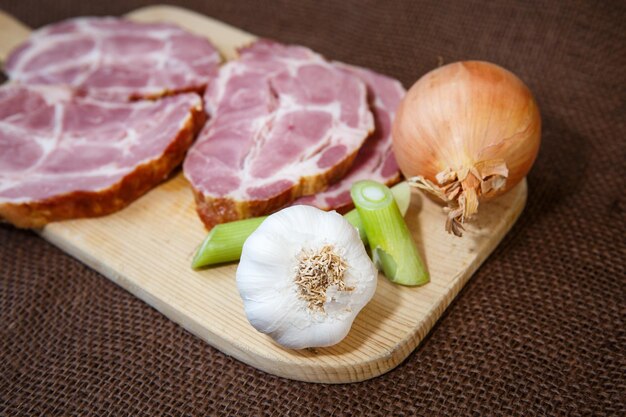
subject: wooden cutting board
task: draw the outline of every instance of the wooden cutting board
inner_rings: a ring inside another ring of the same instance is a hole
[[[505,195],[480,208],[481,220],[471,225],[463,239],[448,235],[442,230],[445,217],[441,207],[419,194],[414,194],[406,219],[431,274],[431,282],[423,287],[411,288],[393,285],[380,274],[375,297],[358,316],[347,338],[333,347],[295,351],[282,348],[266,336],[255,331],[246,320],[235,283],[236,263],[196,272],[189,268],[193,255],[206,233],[196,214],[191,190],[182,174],[178,174],[118,213],[101,218],[58,222],[49,225],[39,232],[43,237],[121,286],[191,332],[223,352],[264,371],[287,378],[315,382],[337,383],[361,381],[387,372],[403,361],[418,345],[470,277],[495,248],[517,219],[524,207],[527,191],[525,180]],[[173,22],[193,32],[207,36],[229,60],[235,56],[235,48],[256,39],[253,35],[197,13],[169,6],[153,6],[134,11],[127,16],[134,20]],[[28,35],[30,30],[7,15],[0,15],[0,58],[6,57],[8,51]]]

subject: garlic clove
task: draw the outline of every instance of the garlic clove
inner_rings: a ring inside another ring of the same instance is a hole
[[[268,217],[245,242],[237,272],[237,284],[248,320],[258,331],[268,334],[280,344],[290,348],[321,347],[336,344],[347,335],[354,319],[359,312],[373,297],[376,288],[378,272],[368,255],[356,229],[336,212],[325,212],[310,206],[294,206],[282,210]]]

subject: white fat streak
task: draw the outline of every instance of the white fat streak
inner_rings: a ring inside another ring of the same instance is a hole
[[[74,85],[81,85],[94,73],[104,60],[102,52],[102,45],[103,41],[101,36],[93,36],[94,45],[90,52],[84,56],[83,63],[88,64],[88,70],[81,72],[75,81]],[[86,26],[85,22],[81,20],[81,26]]]
[[[207,113],[211,114],[215,117],[219,108],[219,103],[223,100],[227,84],[232,75],[237,72],[236,60],[225,64],[220,69],[218,75],[212,82],[211,91],[214,94],[208,95],[210,94],[205,95],[205,106],[207,107]],[[213,111],[208,110],[209,106]]]
[[[254,162],[262,151],[270,136],[272,128],[277,116],[276,112],[273,112],[264,118],[256,118],[252,123],[254,126],[254,137],[252,144],[242,162],[240,169],[245,183],[250,183],[249,179],[251,178],[249,171]]]
[[[160,70],[164,68],[167,64],[168,58],[170,58],[172,43],[170,39],[164,40],[166,39],[161,39],[165,44],[164,48],[163,49],[163,53],[158,54],[152,57],[155,59],[156,64],[156,68]]]
[[[64,128],[65,104],[63,103],[56,103],[54,106],[55,113],[54,116],[54,128],[51,140],[47,140],[41,143],[44,152],[43,156],[46,157],[54,148],[60,144],[62,140],[62,136]],[[40,163],[44,160],[42,159]]]
[[[73,92],[69,88],[54,86],[36,86],[27,88],[38,93],[41,98],[45,101],[48,106],[53,106],[59,103],[65,103],[70,101],[73,96]]]
[[[139,136],[137,132],[134,128],[128,128],[125,136],[124,140],[119,142],[119,147],[122,151],[125,156],[131,155],[131,148],[135,145],[139,143]]]
[[[111,33],[110,29],[104,29],[98,28],[92,24],[94,18],[77,18],[73,20],[80,29],[80,32],[84,32],[92,34],[94,36],[98,36],[107,35]],[[152,27],[150,31],[151,36],[158,39],[164,40],[176,35],[187,34],[183,29],[176,26],[171,25],[169,26],[161,27],[158,29]],[[116,35],[122,33],[136,34],[137,32],[133,30],[120,27],[117,27],[115,33]],[[113,17],[106,17],[104,18],[95,18],[98,21],[107,21],[115,24],[120,19]],[[137,27],[147,24],[125,20],[124,22],[128,24],[129,23]]]
[[[50,48],[69,41],[76,40],[76,33],[71,34],[57,34],[45,36],[31,36],[31,46],[22,52],[20,58],[16,63],[12,71],[10,72],[11,78],[18,79],[29,76],[32,72],[23,70],[30,62]],[[87,63],[93,50],[90,53],[84,54],[80,57],[64,62],[59,62],[54,65],[48,63],[45,67],[45,71],[49,73],[54,72],[58,72],[77,65],[78,64]]]

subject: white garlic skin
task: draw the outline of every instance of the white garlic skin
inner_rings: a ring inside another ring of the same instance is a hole
[[[236,275],[237,285],[244,304],[245,313],[252,326],[259,331],[267,334],[284,347],[296,349],[331,346],[342,340],[348,333],[355,318],[360,311],[372,298],[376,289],[378,273],[367,253],[356,229],[338,213],[323,211],[313,207],[301,205],[286,208],[268,217],[245,242]],[[294,280],[296,267],[298,263],[297,257],[303,248],[310,249],[320,248],[327,244],[334,245],[335,251],[349,264],[343,278],[346,286],[355,288],[351,291],[338,291],[336,287],[328,287],[323,312],[309,309],[307,303],[298,296],[298,287]]]

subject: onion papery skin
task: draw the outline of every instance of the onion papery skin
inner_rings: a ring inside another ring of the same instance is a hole
[[[404,176],[421,188],[429,189],[445,201],[451,209],[449,221],[462,223],[476,213],[479,201],[484,201],[510,190],[525,177],[535,161],[540,146],[541,130],[541,120],[538,107],[529,89],[516,75],[497,65],[481,61],[462,61],[442,66],[421,77],[409,90],[400,104],[394,121],[392,134],[394,154]],[[496,187],[480,186],[483,181],[493,177],[475,178],[485,175],[475,168],[504,163],[506,173]],[[458,174],[460,192],[449,193],[446,198],[443,184],[440,180],[446,171],[450,175]],[[475,207],[465,203],[476,197]]]

